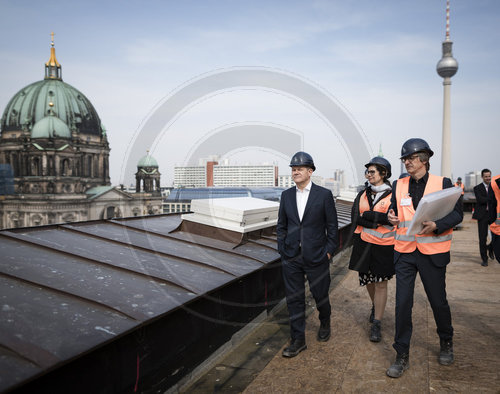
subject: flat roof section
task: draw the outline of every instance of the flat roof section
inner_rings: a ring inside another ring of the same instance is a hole
[[[175,381],[176,368],[166,378],[163,370],[155,370],[157,365],[179,366],[186,374],[202,357],[206,357],[224,343],[225,339],[283,296],[279,279],[280,271],[275,232],[270,231],[248,238],[242,245],[212,234],[194,234],[176,230],[182,221],[179,213],[144,217],[105,220],[6,230],[0,232],[0,392],[32,387],[50,378],[58,371],[86,382],[82,368],[93,353],[105,354],[98,361],[122,353],[123,365],[116,365],[112,371],[113,375],[97,383],[108,384],[132,378],[132,388],[136,378],[136,346],[145,346],[140,362],[137,354],[137,382],[156,384],[167,379]],[[341,237],[346,239],[350,222],[350,205],[337,204]],[[72,384],[84,389],[83,384],[69,380]],[[208,341],[206,335],[218,336]]]

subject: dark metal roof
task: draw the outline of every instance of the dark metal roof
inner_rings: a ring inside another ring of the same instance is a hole
[[[275,235],[261,237],[239,245],[221,240],[179,231],[170,233],[180,225],[180,215],[160,215],[150,217],[95,221],[0,231],[0,392],[28,381],[99,347],[206,294],[279,259]],[[350,223],[350,207],[338,203],[339,227],[344,227]]]
[[[180,224],[179,215],[113,221],[88,222],[4,231],[0,231],[0,280],[1,284],[0,303],[2,314],[0,323],[0,391],[55,365],[116,337],[151,318],[155,318],[235,279],[279,258],[274,248],[250,244],[234,249],[235,245],[199,236],[193,237],[181,232],[168,234]]]

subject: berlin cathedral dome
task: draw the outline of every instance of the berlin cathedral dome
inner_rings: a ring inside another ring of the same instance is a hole
[[[43,80],[32,83],[18,91],[9,102],[3,113],[0,124],[0,163],[10,165],[14,179],[14,192],[25,196],[54,194],[67,197],[71,194],[82,194],[93,187],[110,185],[109,170],[109,146],[104,128],[94,107],[87,97],[77,89],[62,81],[62,68],[56,57],[54,45],[52,40],[49,59],[45,64],[45,76]]]
[[[160,176],[156,163],[153,173],[142,170],[138,180],[142,186],[138,193],[131,194],[111,186],[109,171],[109,158],[110,148],[105,130],[93,105],[83,93],[63,81],[61,64],[57,60],[52,36],[49,60],[45,64],[45,79],[30,84],[18,91],[7,104],[0,121],[0,228],[27,227],[79,221],[106,219],[118,217],[161,213]]]

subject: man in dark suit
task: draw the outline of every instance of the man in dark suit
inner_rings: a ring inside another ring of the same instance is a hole
[[[330,322],[331,308],[329,300],[330,275],[329,268],[330,260],[338,244],[337,238],[338,228],[337,215],[333,195],[330,191],[311,182],[311,177],[315,167],[312,157],[304,152],[298,152],[291,158],[292,176],[296,186],[284,191],[281,196],[277,228],[278,250],[282,258],[282,266],[286,297],[290,317],[291,335],[291,343],[283,352],[283,357],[294,357],[306,348],[305,337],[305,297],[304,274],[307,278],[310,290],[315,300],[319,313],[320,327],[317,337],[318,341],[327,341],[330,337]]]
[[[491,178],[491,172],[488,168],[481,171],[481,176],[483,180],[482,183],[474,187],[474,192],[476,200],[476,204],[472,218],[477,220],[478,226],[479,246],[482,262],[481,266],[488,266],[488,253],[492,259],[493,257],[492,244],[487,245],[488,226],[488,211],[487,207],[488,195],[488,190],[490,186]]]
[[[451,319],[451,313],[446,294],[446,267],[450,260],[450,251],[453,228],[462,221],[463,213],[460,198],[453,211],[441,219],[434,221],[424,221],[422,230],[417,235],[407,235],[407,231],[420,201],[424,195],[454,186],[450,179],[429,173],[430,166],[429,159],[434,154],[425,140],[418,138],[411,138],[404,143],[401,152],[401,160],[404,164],[409,175],[394,182],[390,209],[388,215],[389,222],[398,228],[395,235],[394,258],[396,281],[395,335],[393,346],[397,353],[395,362],[387,369],[386,374],[394,378],[400,377],[409,366],[409,354],[412,331],[412,311],[415,280],[418,271],[434,316],[440,341],[439,364],[450,365],[454,362],[453,345],[453,329]]]

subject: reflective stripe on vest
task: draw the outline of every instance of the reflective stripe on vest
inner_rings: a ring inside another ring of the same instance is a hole
[[[451,246],[452,232],[452,228],[437,236],[435,234],[415,235],[407,235],[407,231],[415,212],[409,193],[409,187],[410,177],[398,179],[396,189],[396,196],[398,215],[400,222],[396,231],[395,240],[395,250],[401,253],[410,253],[417,249],[422,253],[427,255],[448,252]],[[440,190],[442,190],[443,177],[433,175],[429,174],[426,186],[424,191],[424,195]],[[401,203],[403,199],[410,200],[411,204],[402,206]]]
[[[371,229],[359,226],[361,229],[361,239],[366,242],[379,245],[394,245],[394,236],[395,232],[393,226],[380,225],[375,229]],[[373,212],[386,213],[390,207],[391,193],[382,199],[379,199],[373,207]],[[367,196],[365,191],[359,200],[359,211],[361,216],[366,211],[370,211],[370,207]]]
[[[497,204],[496,207],[496,219],[490,226],[490,228],[491,232],[497,235],[500,235],[500,190],[497,184],[496,179],[500,179],[500,175],[496,175],[498,176],[493,177],[490,184],[490,187],[492,187]]]
[[[414,235],[406,235],[396,234],[394,239],[411,242],[415,241],[422,244],[425,243],[430,243],[447,241],[451,241],[452,237],[452,235],[450,234],[442,236],[441,235],[437,236],[427,236],[423,237],[419,236],[417,237]]]
[[[404,222],[400,222],[398,225],[398,228],[408,227],[410,225],[411,221],[402,221]]]
[[[386,238],[390,238],[394,237],[395,233],[395,231],[391,231],[386,233],[381,233],[379,232],[374,229],[367,228],[363,228],[363,232],[381,239]]]

